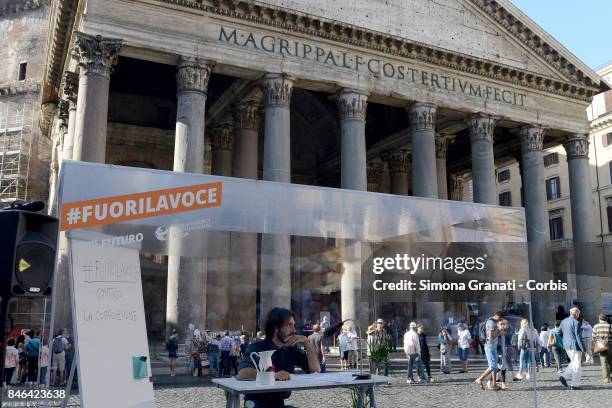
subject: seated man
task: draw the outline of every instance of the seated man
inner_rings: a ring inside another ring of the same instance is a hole
[[[316,350],[305,336],[296,335],[294,314],[285,308],[273,308],[266,317],[265,330],[265,339],[259,342],[253,342],[247,348],[245,354],[238,367],[238,379],[255,379],[257,372],[250,358],[252,352],[275,350],[276,351],[272,356],[272,362],[275,369],[275,377],[277,381],[284,381],[289,380],[297,365],[306,373],[320,372],[320,368]],[[274,408],[285,407],[284,400],[290,396],[291,392],[279,392],[275,393],[262,393],[245,395],[246,406],[256,408]],[[297,347],[298,342],[304,344],[306,352]]]

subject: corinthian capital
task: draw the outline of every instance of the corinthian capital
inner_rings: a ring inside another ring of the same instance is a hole
[[[340,118],[342,121],[347,120],[358,120],[365,121],[367,106],[367,95],[354,91],[344,90],[338,94],[337,103],[340,114]]]
[[[448,146],[454,142],[456,137],[455,135],[450,135],[440,134],[435,138],[436,152],[436,158],[442,159],[446,159]]]
[[[178,67],[176,79],[177,81],[177,93],[188,92],[201,92],[205,94],[207,93],[208,82],[211,74],[211,65],[199,59],[182,57]]]
[[[75,72],[65,71],[63,78],[63,99],[67,100],[70,104],[68,109],[72,109],[76,108],[76,104],[78,92],[78,76]]]
[[[436,120],[436,105],[429,103],[417,102],[408,107],[408,112],[410,127],[411,131],[418,130],[435,130]]]
[[[76,31],[74,48],[72,52],[73,57],[84,74],[92,73],[100,75],[109,79],[113,68],[117,61],[119,51],[122,45],[122,40],[111,38],[105,38],[100,35],[93,36]]]
[[[408,173],[408,169],[410,164],[410,155],[407,149],[398,149],[381,154],[381,159],[388,163],[389,172],[393,174],[394,173]]]
[[[476,141],[480,140],[487,141],[493,143],[493,138],[495,126],[499,118],[491,115],[481,114],[480,113],[474,115],[468,119],[469,131],[471,141]]]
[[[212,149],[217,150],[232,150],[233,146],[233,128],[229,125],[226,124],[213,128],[211,134],[211,143]]]
[[[59,125],[62,131],[62,132],[66,132],[68,127],[69,109],[69,101],[65,99],[61,99],[58,103],[58,113]]]
[[[289,107],[291,99],[294,81],[289,76],[282,74],[268,74],[262,81],[262,90],[264,97],[264,103],[266,107],[271,106],[284,106]]]
[[[589,149],[589,140],[588,135],[584,134],[575,134],[566,141],[563,145],[566,151],[567,155],[567,160],[583,158],[584,159],[588,159]]]
[[[545,130],[540,127],[522,127],[519,132],[521,147],[522,152],[526,152],[533,151],[541,152],[543,149],[543,143],[545,134]]]
[[[259,129],[259,125],[261,120],[262,114],[261,106],[259,103],[252,101],[237,104],[233,112],[234,123],[235,129],[250,129],[255,130]]]

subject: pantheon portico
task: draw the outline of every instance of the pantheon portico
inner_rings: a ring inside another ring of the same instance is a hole
[[[442,199],[462,200],[462,176],[471,173],[474,202],[497,205],[495,162],[506,157],[520,158],[528,242],[545,247],[550,243],[542,148],[563,143],[567,153],[571,186],[573,241],[589,242],[591,237],[587,107],[593,95],[607,89],[602,79],[506,0],[405,1],[395,0],[375,11],[366,1],[277,1],[89,0],[86,7],[73,0],[60,0],[53,6],[52,43],[47,62],[43,103],[60,105],[50,136],[60,140],[61,158],[245,178]],[[296,288],[289,261],[295,239],[288,236],[261,236],[227,233],[228,262],[241,272],[229,275],[205,260],[166,259],[152,267],[150,284],[163,289],[166,302],[158,311],[169,324],[183,326],[192,321],[207,326],[239,328],[242,321],[256,321],[258,299],[260,315],[277,305],[291,307]],[[354,317],[360,308],[359,264],[346,262],[339,283],[340,315]],[[577,280],[578,299],[590,299],[584,310],[588,317],[598,313],[598,277],[583,277]],[[532,266],[547,262],[551,252],[535,255]],[[576,254],[577,271],[589,262]],[[544,304],[538,314],[548,315],[552,306]],[[268,256],[257,260],[258,245]],[[347,242],[348,252],[360,250]]]

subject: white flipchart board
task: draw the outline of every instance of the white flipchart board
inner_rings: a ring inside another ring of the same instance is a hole
[[[122,247],[107,247],[93,246],[90,242],[72,239],[71,244],[71,275],[75,336],[79,353],[78,364],[78,374],[81,403],[82,408],[135,407],[142,408],[155,407],[153,385],[148,378],[134,379],[132,357],[146,356],[149,376],[151,371],[145,320],[139,253],[138,249]]]

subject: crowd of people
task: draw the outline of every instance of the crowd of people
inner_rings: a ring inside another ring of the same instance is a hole
[[[72,366],[74,355],[73,340],[66,335],[65,329],[60,329],[52,339],[50,344],[46,338],[41,339],[40,331],[29,330],[18,336],[7,340],[4,355],[5,360],[4,371],[1,381],[8,386],[22,385],[29,386],[45,383],[48,369],[52,386],[65,386],[67,374]]]
[[[229,331],[218,333],[207,330],[203,330],[190,326],[185,343],[185,365],[189,373],[195,377],[227,377],[237,374],[238,361],[243,357],[247,347],[251,342],[260,341],[264,338],[263,332],[259,331],[254,339],[250,339],[246,333],[232,335]],[[176,376],[177,362],[179,355],[179,336],[177,330],[173,329],[170,336],[166,339],[165,348],[168,353],[170,376]]]
[[[439,358],[439,371],[441,375],[451,374],[453,370],[451,356],[457,355],[460,365],[454,372],[468,373],[471,355],[482,353],[486,357],[487,367],[474,381],[482,390],[507,390],[512,382],[530,380],[537,369],[555,369],[561,383],[575,390],[579,390],[582,364],[594,364],[594,353],[600,356],[603,384],[612,383],[612,328],[606,315],[600,315],[598,323],[593,326],[580,316],[578,308],[571,308],[569,317],[557,321],[552,325],[544,324],[537,330],[528,320],[498,312],[483,321],[472,324],[462,323],[441,326],[434,340]],[[191,368],[194,375],[202,375],[203,367],[207,368],[206,375],[229,376],[239,373],[239,361],[245,361],[247,349],[251,344],[263,341],[266,335],[260,331],[252,341],[245,334],[232,336],[228,331],[223,335],[195,329],[190,346]],[[403,336],[403,351],[407,360],[407,384],[433,383],[431,354],[425,326],[414,321],[409,323]],[[388,375],[390,368],[389,359],[400,343],[399,335],[400,325],[396,318],[388,322],[378,318],[367,330],[366,347],[371,372]],[[341,370],[357,369],[360,362],[361,338],[351,325],[341,327],[335,338]],[[316,353],[321,373],[325,372],[329,355],[330,335],[325,331],[330,325],[328,321],[324,320],[309,326],[307,341]],[[177,333],[173,332],[167,342],[171,365],[172,375],[175,375],[175,364],[178,346]]]

